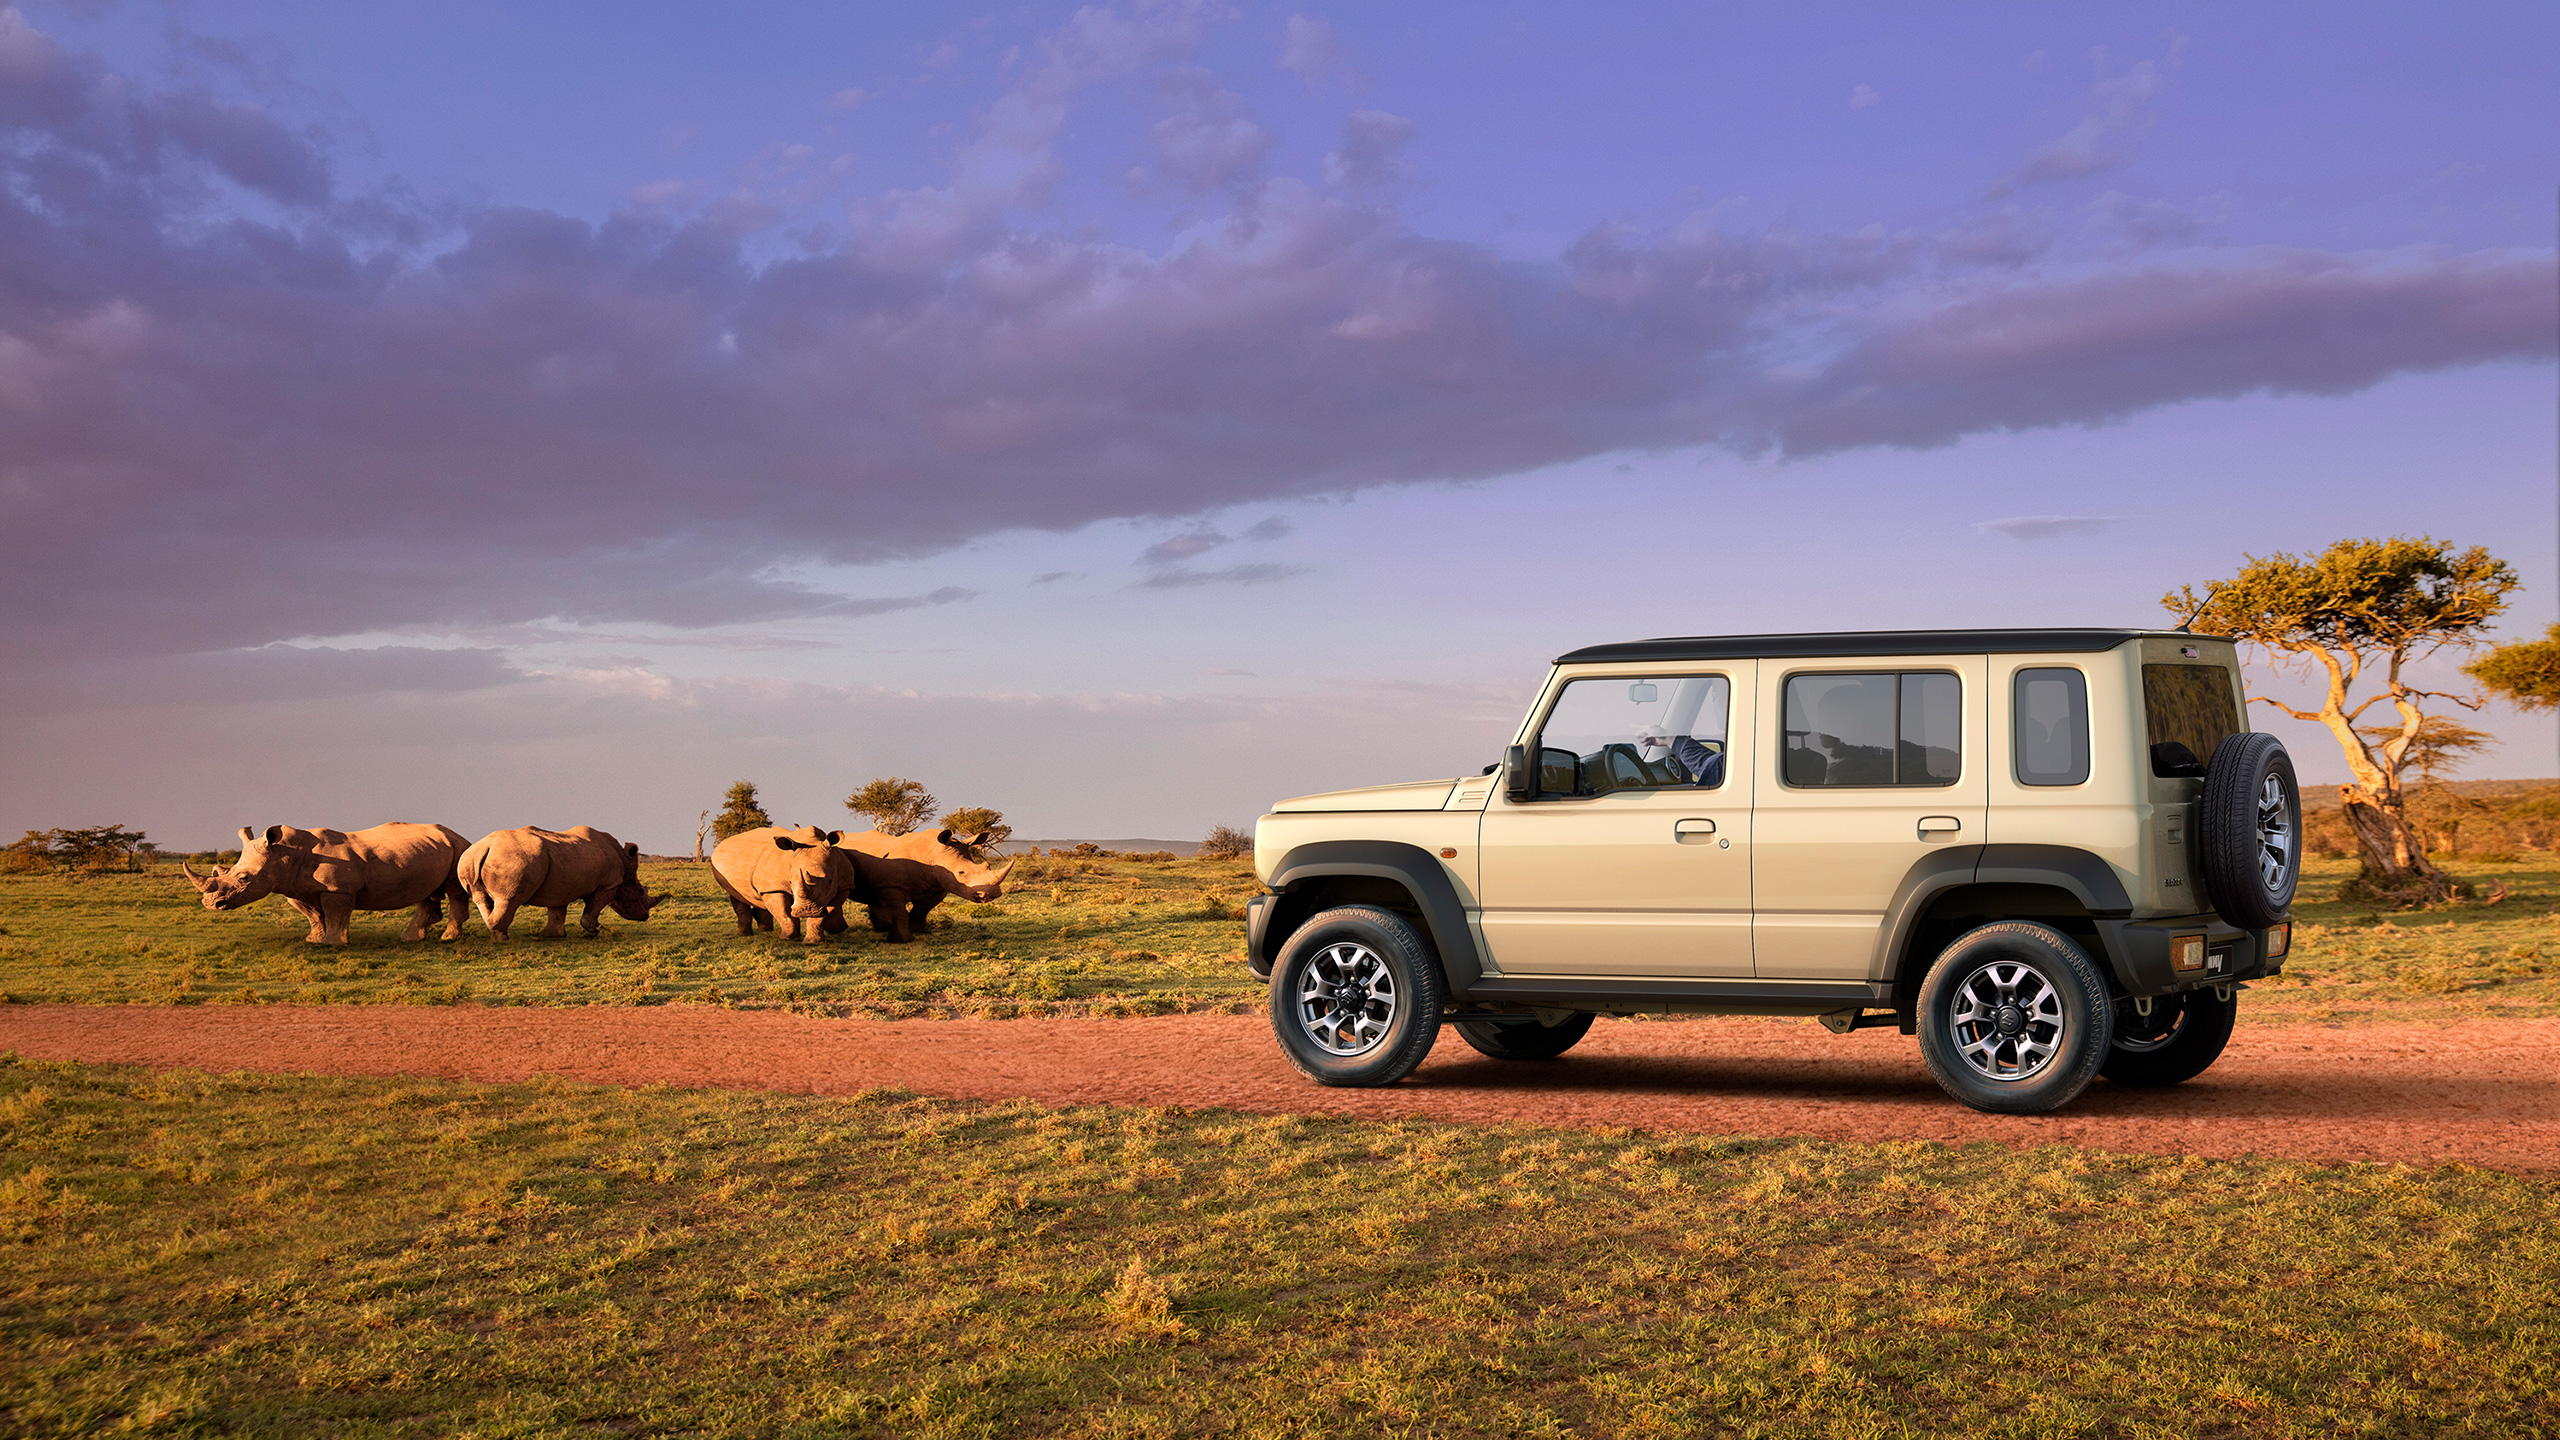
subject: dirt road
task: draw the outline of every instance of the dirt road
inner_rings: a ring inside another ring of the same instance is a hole
[[[1882,1029],[1835,1038],[1812,1024],[1757,1021],[1604,1022],[1566,1059],[1542,1066],[1487,1061],[1449,1032],[1411,1081],[1384,1091],[1322,1090],[1285,1065],[1261,1016],[1196,1015],[1146,1019],[880,1022],[697,1008],[125,1007],[0,1007],[0,1047],[25,1056],[202,1069],[419,1075],[507,1082],[545,1074],[624,1086],[651,1083],[830,1094],[888,1086],[941,1097],[1232,1108],[1245,1111],[1641,1127],[1756,1136],[2060,1143],[2123,1151],[2409,1162],[2453,1160],[2510,1170],[2560,1171],[2560,1021],[2476,1021],[2455,1026],[2243,1027],[2215,1070],[2175,1090],[2142,1092],[2100,1082],[2062,1113],[2034,1118],[1982,1116],[1948,1100],[1925,1074],[1913,1041]]]

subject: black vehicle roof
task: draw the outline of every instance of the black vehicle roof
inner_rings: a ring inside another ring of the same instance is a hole
[[[2218,638],[2193,636],[2181,631],[2082,628],[1887,631],[1658,638],[1584,647],[1556,658],[1556,664],[1735,659],[2046,652],[2091,653],[2112,649],[2128,641],[2147,637]]]

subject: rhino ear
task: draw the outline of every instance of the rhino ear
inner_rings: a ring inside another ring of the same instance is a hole
[[[954,841],[953,831],[946,827],[938,832],[936,838],[938,844],[946,845],[952,845]]]
[[[284,828],[280,825],[270,825],[264,835],[264,839],[271,845],[281,842]]]
[[[773,842],[778,849],[785,851],[791,851],[803,848],[802,843],[786,835],[777,835],[773,837]]]
[[[238,834],[244,846],[250,843],[254,843],[255,835],[249,827],[244,826],[239,829]]]
[[[825,832],[825,841],[830,845],[836,844],[841,838],[844,832],[839,830]]]
[[[628,882],[637,879],[639,857],[639,848],[635,841],[624,845],[625,880]]]

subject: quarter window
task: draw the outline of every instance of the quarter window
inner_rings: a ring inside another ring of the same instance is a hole
[[[1960,775],[1961,685],[1955,675],[1939,672],[1887,672],[1862,674],[1811,674],[1789,677],[1785,689],[1782,776],[1791,785],[1813,787],[1937,786],[1954,784]]]
[[[2023,668],[2016,672],[2013,687],[2013,744],[2015,775],[2020,784],[2035,786],[2062,786],[2084,784],[2090,772],[2089,719],[2085,675],[2074,668]]]

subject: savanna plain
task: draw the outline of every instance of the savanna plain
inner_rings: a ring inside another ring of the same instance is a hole
[[[0,1428],[13,1433],[947,1435],[2560,1435],[2560,1182],[2491,1170],[2126,1155],[2052,1147],[1822,1141],[933,1100],[893,1091],[834,1098],[669,1089],[146,1071],[15,1059],[0,1068],[0,1218],[12,1255],[0,1288]],[[739,935],[702,866],[652,864],[644,878],[675,897],[648,921],[560,939],[399,943],[400,916],[365,917],[344,949],[304,946],[302,920],[277,903],[210,915],[175,873],[0,876],[0,990],[12,1004],[728,1005],[860,1018],[1131,1016],[1256,1006],[1235,913],[1254,885],[1241,862],[1040,857],[992,905],[946,905],[919,944],[892,946],[862,928],[817,946]],[[2288,974],[2250,989],[2242,1023],[2448,1026],[2560,1015],[2560,865],[2541,853],[2453,867],[2497,902],[2391,915],[2333,902],[2346,862],[2312,864]]]

